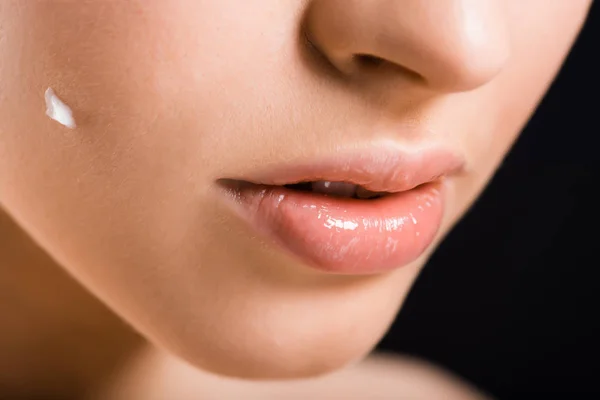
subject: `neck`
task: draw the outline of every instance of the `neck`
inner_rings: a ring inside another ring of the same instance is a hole
[[[121,366],[144,344],[141,338],[72,279],[0,210],[0,333],[0,398],[38,398],[80,398],[96,388]]]

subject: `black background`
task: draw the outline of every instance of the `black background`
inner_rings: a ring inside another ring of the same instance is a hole
[[[598,250],[600,246],[600,197],[597,193],[600,167],[600,123],[600,5],[595,2],[585,27],[556,81],[511,152],[480,199],[439,248],[423,271],[389,333],[380,344],[379,349],[414,355],[439,363],[499,398],[538,398],[535,394],[555,394],[600,393],[600,329],[596,320],[600,319],[600,291]]]

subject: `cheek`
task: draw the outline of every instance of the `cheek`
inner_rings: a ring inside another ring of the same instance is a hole
[[[508,23],[510,23],[512,56],[504,71],[497,80],[482,88],[470,98],[466,96],[458,102],[469,116],[476,117],[473,134],[465,136],[465,142],[474,144],[472,153],[486,154],[493,153],[495,159],[504,152],[495,155],[495,148],[505,149],[512,143],[543,97],[563,63],[578,33],[590,4],[590,0],[578,0],[570,2],[535,0],[526,2],[507,2],[506,10]],[[477,161],[484,164],[484,155]]]
[[[160,107],[169,105],[161,103],[160,97],[152,95],[157,91],[165,92],[169,86],[157,60],[163,59],[164,38],[158,42],[144,33],[160,35],[150,28],[153,22],[150,17],[140,18],[129,1],[122,4],[99,2],[91,6],[74,7],[67,2],[33,2],[23,6],[9,6],[2,10],[2,26],[6,27],[5,38],[0,47],[2,59],[11,61],[3,64],[1,121],[5,146],[10,149],[9,157],[17,162],[36,154],[36,169],[47,169],[46,178],[72,171],[87,171],[96,158],[109,157],[109,153],[122,151],[131,145],[136,132],[147,132],[154,127],[148,117],[155,114]],[[49,86],[73,109],[78,131],[67,131],[45,117],[43,93]],[[167,108],[166,114],[173,112]]]
[[[183,174],[178,174],[196,155],[190,149],[202,149],[206,135],[188,128],[192,118],[181,118],[182,110],[197,104],[209,104],[210,92],[194,97],[189,93],[190,81],[198,80],[193,67],[200,61],[186,56],[188,49],[199,45],[185,38],[183,30],[176,22],[184,2],[153,1],[153,7],[141,7],[137,2],[86,2],[76,7],[70,2],[31,2],[19,7],[14,1],[2,8],[1,19],[0,59],[9,61],[0,64],[0,150],[2,154],[0,176],[4,203],[14,203],[16,209],[38,209],[42,206],[63,216],[77,210],[77,203],[93,204],[95,208],[117,208],[132,203],[134,196],[147,199],[157,198],[157,192],[172,193],[175,187],[185,188]],[[73,110],[78,129],[68,130],[45,117],[43,93],[50,86]],[[204,69],[217,68],[212,63],[205,62]],[[178,135],[173,133],[193,131],[193,135]],[[206,32],[196,30],[199,38]],[[188,170],[202,171],[202,167]]]
[[[38,242],[63,264],[83,269],[77,273],[86,274],[90,259],[103,260],[97,264],[128,265],[131,258],[137,259],[140,265],[148,265],[155,254],[146,248],[172,248],[181,238],[183,227],[195,209],[182,206],[193,200],[198,189],[192,185],[195,177],[181,171],[202,174],[192,149],[202,149],[203,135],[181,137],[170,133],[184,131],[187,120],[177,118],[179,111],[174,100],[186,85],[188,76],[172,72],[182,69],[183,48],[189,42],[178,41],[177,26],[162,17],[169,2],[155,1],[156,7],[139,8],[136,2],[87,2],[75,8],[72,2],[28,2],[22,7],[11,1],[0,13],[0,59],[9,60],[0,65],[0,202]],[[46,117],[43,93],[50,86],[73,110],[78,129],[69,130]]]

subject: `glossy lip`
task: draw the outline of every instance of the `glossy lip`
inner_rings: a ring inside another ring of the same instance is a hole
[[[239,216],[259,232],[304,261],[306,265],[328,273],[361,275],[385,272],[405,265],[415,260],[431,245],[441,224],[444,206],[444,177],[457,172],[464,166],[463,160],[452,152],[438,147],[408,152],[396,146],[385,145],[353,150],[330,157],[256,172],[252,176],[236,177],[219,181],[227,190]],[[317,180],[340,181],[359,185],[371,191],[391,193],[378,199],[368,200],[351,199],[293,190],[282,185]]]

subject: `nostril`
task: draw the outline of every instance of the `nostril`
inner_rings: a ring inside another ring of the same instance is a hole
[[[387,59],[370,54],[364,53],[358,53],[352,56],[354,67],[358,67],[359,71],[380,73],[383,76],[389,77],[393,75],[399,76],[400,75],[409,81],[424,83],[425,81],[421,75],[415,71],[407,68],[400,64],[395,63]]]
[[[377,67],[387,62],[382,58],[373,55],[367,54],[355,54],[354,58],[358,64],[359,63],[361,66],[368,67]]]

